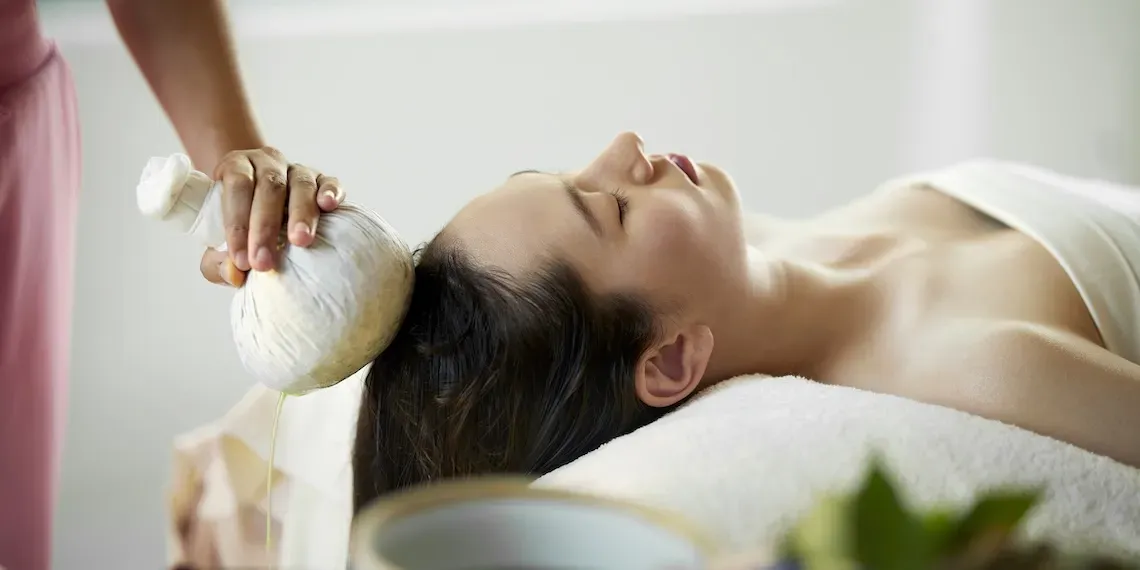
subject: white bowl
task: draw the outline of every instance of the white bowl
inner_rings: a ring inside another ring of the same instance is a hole
[[[364,509],[353,522],[351,557],[353,570],[566,570],[686,570],[703,568],[716,551],[712,541],[677,517],[648,507],[583,494],[529,487],[529,481],[497,478],[465,480],[417,488],[380,500]]]

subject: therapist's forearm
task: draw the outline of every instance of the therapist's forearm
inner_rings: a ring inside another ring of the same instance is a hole
[[[224,0],[107,0],[108,5],[121,37],[173,125],[183,145],[197,168],[209,174],[226,153],[233,150],[257,148],[264,145],[251,109],[242,80],[234,49]]]

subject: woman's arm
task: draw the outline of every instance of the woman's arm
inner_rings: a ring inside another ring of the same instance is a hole
[[[1016,425],[1075,445],[1131,466],[1140,467],[1140,366],[1114,354],[1086,340],[1046,328],[1019,325],[997,328],[982,341],[977,356],[966,359],[974,363],[973,370],[967,370],[959,383],[946,383],[956,392],[949,399],[959,401],[953,407]]]
[[[121,37],[175,128],[187,152],[198,169],[208,173],[213,171],[226,153],[233,150],[261,148],[264,143],[258,130],[241,78],[233,47],[224,0],[108,0],[108,5]]]

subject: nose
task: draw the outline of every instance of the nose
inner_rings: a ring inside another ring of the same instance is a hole
[[[653,165],[643,149],[644,142],[640,136],[633,132],[625,132],[618,135],[597,158],[578,174],[580,186],[600,185],[639,186],[648,184],[653,176]]]

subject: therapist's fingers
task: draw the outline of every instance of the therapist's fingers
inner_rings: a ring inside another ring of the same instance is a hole
[[[245,271],[250,269],[248,250],[250,215],[255,189],[255,174],[254,167],[246,153],[232,152],[226,156],[215,171],[215,178],[223,183],[223,216],[229,255],[238,268]]]
[[[200,269],[202,276],[212,283],[240,288],[245,282],[247,275],[236,266],[228,253],[210,248],[204,252],[200,262]]]
[[[331,176],[319,175],[316,180],[318,186],[317,203],[322,211],[327,212],[331,212],[338,208],[345,198],[345,192],[341,187],[338,179]]]
[[[255,188],[249,221],[250,233],[248,248],[250,265],[253,270],[266,271],[275,267],[283,216],[286,210],[288,190],[287,163],[279,159],[276,152],[266,148],[266,152],[249,154],[255,173]]]
[[[317,185],[318,173],[312,169],[298,164],[293,164],[288,167],[288,210],[287,233],[290,243],[297,246],[306,247],[313,243],[320,213],[317,202]]]

